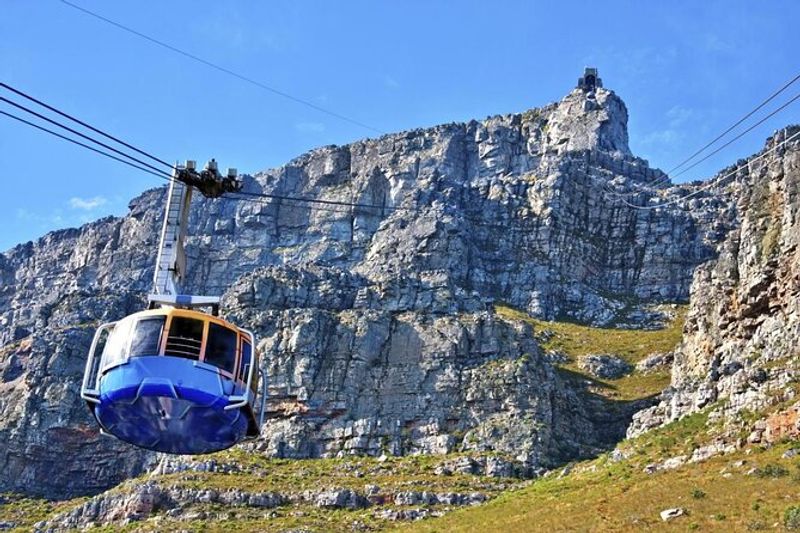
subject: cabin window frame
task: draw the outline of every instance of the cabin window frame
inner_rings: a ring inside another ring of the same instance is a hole
[[[116,322],[110,330],[102,351],[98,372],[101,376],[111,369],[125,363],[129,360],[130,347],[132,336],[133,327],[135,326],[136,320],[123,319]],[[121,328],[127,328],[124,339],[120,344],[120,350],[119,355],[112,360],[106,359],[106,351],[109,346],[109,342],[114,334],[122,331]]]
[[[224,376],[236,382],[237,371],[241,360],[240,355],[239,344],[240,332],[236,329],[232,328],[227,325],[211,320],[206,320],[206,326],[204,332],[204,337],[202,353],[202,362],[216,369]],[[219,327],[231,332],[236,337],[235,347],[233,355],[234,358],[232,372],[206,360],[208,345],[208,340],[210,335],[212,323]]]
[[[204,357],[206,336],[208,327],[208,322],[206,319],[183,315],[184,314],[170,314],[169,319],[165,327],[166,331],[166,335],[162,335],[163,346],[160,352],[160,355],[179,358],[197,362],[202,362]],[[203,324],[199,349],[197,357],[193,357],[178,355],[170,353],[166,353],[167,344],[172,330],[173,324],[176,318],[197,321]]]
[[[128,360],[133,357],[159,356],[163,355],[167,336],[164,334],[169,332],[168,324],[171,323],[167,316],[156,314],[140,317],[138,317],[129,332],[129,337],[125,360]],[[156,353],[148,354],[140,354],[132,355],[131,352],[133,345],[134,336],[140,323],[148,321],[155,321],[160,319],[162,321]]]
[[[207,366],[209,370],[213,369],[226,378],[236,382],[247,383],[247,379],[239,379],[240,367],[242,363],[242,343],[247,337],[241,330],[225,322],[216,320],[212,317],[199,317],[187,315],[180,313],[168,313],[162,333],[158,355],[186,359]],[[174,320],[178,318],[201,321],[203,326],[200,350],[197,358],[183,356],[172,354],[166,352],[167,342],[170,336]],[[207,361],[206,356],[211,325],[212,323],[233,333],[236,337],[233,373],[227,370]],[[125,352],[129,354],[130,341]],[[255,349],[251,349],[251,361]]]
[[[238,352],[236,377],[236,381],[240,382],[246,387],[248,386],[249,366],[253,364],[253,347],[248,336],[239,332]],[[248,367],[246,373],[243,367],[244,363],[244,348],[245,344],[250,345],[250,359],[247,364]]]

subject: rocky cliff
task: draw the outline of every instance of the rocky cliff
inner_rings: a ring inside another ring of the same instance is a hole
[[[797,125],[780,131],[767,141],[762,158],[757,155],[720,174],[725,175],[738,168],[736,176],[720,185],[720,192],[731,198],[737,224],[720,245],[719,257],[697,268],[691,290],[691,303],[681,347],[677,350],[672,373],[672,387],[665,392],[659,405],[637,414],[628,434],[632,436],[702,409],[711,409],[711,419],[735,423],[745,411],[753,415],[795,397],[798,372],[795,364],[800,346],[800,196],[800,143],[792,141],[781,147],[776,146],[800,130]]]
[[[609,90],[574,90],[560,102],[521,113],[412,131],[311,151],[282,167],[245,178],[245,191],[363,204],[354,208],[275,199],[196,200],[190,224],[188,292],[223,295],[226,315],[257,331],[271,385],[273,417],[254,448],[268,454],[291,457],[482,450],[509,452],[530,472],[594,452],[620,438],[636,405],[610,405],[556,372],[529,327],[506,323],[493,314],[492,302],[501,302],[545,319],[563,318],[596,325],[654,327],[663,319],[649,304],[687,300],[694,267],[715,256],[717,244],[737,221],[726,197],[699,194],[692,209],[633,210],[618,195],[643,203],[660,201],[693,188],[650,186],[664,175],[630,153],[627,142],[627,111],[621,99]],[[0,488],[56,497],[96,492],[146,468],[154,457],[99,436],[76,391],[94,326],[140,309],[149,286],[165,189],[154,189],[132,201],[130,214],[55,233],[0,254]],[[787,229],[770,246],[781,247],[790,237]],[[771,191],[764,202],[773,209]]]

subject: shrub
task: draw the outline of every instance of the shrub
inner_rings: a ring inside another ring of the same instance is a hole
[[[784,525],[786,529],[795,530],[800,529],[800,506],[793,506],[786,509],[784,513]]]
[[[699,489],[694,489],[692,492],[692,497],[696,499],[701,499],[705,498],[706,494],[703,490]]]
[[[778,464],[770,463],[761,468],[756,468],[755,475],[762,478],[777,478],[785,476],[789,474],[788,470],[784,467]]]

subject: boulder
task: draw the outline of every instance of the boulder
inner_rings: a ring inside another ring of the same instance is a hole
[[[633,368],[630,364],[618,356],[607,354],[592,354],[581,357],[577,362],[580,368],[594,377],[604,379],[618,379],[631,372]]]
[[[674,519],[679,517],[685,515],[685,510],[681,508],[669,508],[671,509],[666,509],[660,512],[660,516],[663,522],[667,522]]]

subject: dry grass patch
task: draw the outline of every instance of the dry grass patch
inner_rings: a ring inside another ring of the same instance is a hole
[[[654,474],[645,474],[639,466],[632,463],[604,464],[601,459],[581,465],[585,470],[563,479],[550,478],[538,481],[527,488],[505,494],[479,508],[459,510],[440,519],[428,520],[400,528],[412,532],[496,531],[532,532],[537,531],[623,531],[656,529],[660,530],[739,531],[774,529],[774,524],[782,525],[786,511],[800,496],[800,463],[795,459],[782,459],[785,446],[769,450],[756,449],[750,456],[742,452]],[[658,515],[662,510],[674,507],[684,508],[687,514],[665,524]],[[747,473],[759,466],[774,471],[788,471],[788,475],[765,477]],[[744,460],[744,465],[736,466],[734,462]]]
[[[15,532],[32,531],[34,524],[60,512],[70,509],[84,502],[86,498],[82,498],[66,501],[52,501],[44,499],[26,497],[16,494],[8,493],[0,495],[0,522],[4,522],[8,525],[14,524],[14,527],[1,528],[8,531]]]
[[[547,321],[534,318],[522,311],[503,305],[497,305],[494,310],[502,319],[513,321],[521,321],[531,325],[536,336],[548,330],[554,335],[545,342],[541,343],[542,349],[562,352],[569,358],[567,362],[559,366],[574,377],[589,380],[595,393],[617,400],[631,400],[649,397],[662,391],[669,384],[670,374],[668,368],[645,374],[636,371],[620,379],[612,380],[595,378],[587,375],[577,365],[578,358],[585,355],[603,353],[616,355],[633,365],[653,353],[673,351],[680,342],[687,306],[678,306],[675,319],[662,329],[654,330],[642,330],[592,327],[568,322]]]

